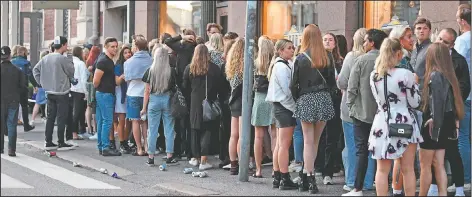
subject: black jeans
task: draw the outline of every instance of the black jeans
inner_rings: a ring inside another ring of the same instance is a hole
[[[228,105],[223,104],[222,107],[222,116],[220,125],[219,140],[219,159],[222,161],[229,160],[229,151],[228,149],[230,136],[231,130],[231,113]]]
[[[452,180],[456,187],[463,187],[464,185],[464,169],[461,156],[460,155],[458,147],[458,140],[447,140],[447,146],[445,152],[446,158],[449,162],[451,170],[452,176]],[[432,184],[436,184],[434,169],[432,169]]]
[[[76,133],[81,134],[85,133],[85,119],[86,101],[84,100],[85,96],[85,94],[83,93],[71,92],[73,109],[72,114],[72,123],[71,128],[73,132],[78,132]]]
[[[28,107],[29,109],[28,102],[28,93],[25,91],[20,94],[20,103],[22,110],[23,124],[24,127],[29,125],[29,112]]]
[[[367,168],[368,166],[368,154],[369,156],[368,147],[368,142],[370,131],[372,124],[363,122],[354,118],[351,119],[353,119],[354,129],[354,139],[356,144],[357,152],[356,151],[357,160],[356,175],[355,182],[354,186],[358,191],[363,189],[363,185]]]
[[[191,129],[191,143],[192,157],[194,158],[198,158],[202,156],[206,156],[210,155],[211,151],[210,152],[211,146],[211,135],[212,129],[214,129],[218,127],[219,123],[219,121],[210,121],[201,124],[201,128],[199,129]]]
[[[58,143],[64,143],[65,127],[67,123],[69,111],[69,94],[63,95],[58,95],[48,94],[47,97],[48,112],[46,125],[45,138],[46,143],[52,143],[52,137],[54,128],[54,124],[57,116],[57,127]]]
[[[341,137],[342,129],[342,123],[340,117],[340,106],[341,100],[339,99],[333,100],[333,104],[335,111],[335,115],[333,119],[327,121],[326,132],[325,131],[326,139],[324,166],[322,173],[322,177],[328,176],[332,177],[334,172],[336,156],[340,154],[340,150],[338,146],[339,138]]]

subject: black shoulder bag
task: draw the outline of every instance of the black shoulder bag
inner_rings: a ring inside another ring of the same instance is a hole
[[[411,138],[413,131],[413,126],[409,124],[401,123],[389,123],[390,117],[390,103],[387,91],[388,91],[387,86],[387,74],[385,74],[384,81],[384,94],[387,106],[387,117],[386,121],[388,125],[388,136],[391,137]]]
[[[180,118],[184,117],[189,113],[185,98],[182,93],[180,89],[177,84],[177,81],[175,76],[173,76],[174,78],[175,84],[174,91],[170,99],[170,103],[171,115],[175,118]]]
[[[212,101],[211,102],[208,98],[208,73],[207,73],[205,85],[205,99],[204,99],[202,104],[203,116],[203,122],[207,122],[210,121],[215,120],[221,116],[222,112],[222,110],[220,104],[218,100]]]

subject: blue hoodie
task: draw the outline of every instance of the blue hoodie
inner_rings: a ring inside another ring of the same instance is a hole
[[[26,79],[26,84],[28,84],[28,82],[32,77],[32,70],[30,62],[25,57],[21,56],[16,56],[12,58],[11,63],[21,70],[25,75]],[[36,88],[37,84],[35,82],[31,81],[34,87],[35,86]]]
[[[137,79],[142,79],[143,76],[146,71],[151,65],[153,61],[151,57],[147,51],[138,51],[129,59],[124,63],[124,69],[125,81],[129,81]]]

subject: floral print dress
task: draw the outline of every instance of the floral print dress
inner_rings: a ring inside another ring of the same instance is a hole
[[[372,159],[395,159],[400,158],[410,143],[419,143],[424,142],[420,132],[415,115],[414,108],[418,107],[420,103],[420,97],[417,84],[413,73],[407,69],[401,68],[393,68],[388,71],[387,80],[387,100],[384,95],[384,77],[377,79],[378,73],[374,70],[371,74],[370,79],[370,83],[373,95],[378,105],[378,109],[373,122],[368,143],[368,150],[372,153]],[[389,123],[398,123],[409,124],[413,126],[413,133],[410,139],[398,137],[389,137],[388,134],[387,114],[388,116],[387,101],[390,105],[390,116]]]

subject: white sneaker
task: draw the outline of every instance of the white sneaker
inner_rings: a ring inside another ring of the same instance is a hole
[[[98,137],[96,132],[93,136],[89,137],[90,140],[97,140]]]
[[[438,187],[434,188],[430,186],[429,190],[428,191],[427,196],[438,196],[438,192],[437,188]],[[455,188],[454,186],[454,190],[455,192]]]
[[[299,184],[301,182],[301,178],[299,177],[297,177],[292,180],[294,183]]]
[[[325,176],[323,180],[323,184],[326,185],[333,185],[333,182],[331,177],[327,176]]]
[[[223,169],[230,169],[231,168],[231,164],[230,164],[223,166]]]
[[[74,146],[74,147],[78,147],[79,145],[73,140],[70,140],[66,141],[66,143]]]
[[[341,172],[335,173],[332,175],[335,177],[341,177],[345,175],[343,170],[339,171]]]
[[[300,172],[302,169],[302,164],[300,163],[293,162],[289,165],[288,170],[289,168],[289,172]]]
[[[82,133],[84,134],[78,134],[78,136],[82,138],[87,139],[91,137],[91,135],[87,133]]]
[[[343,191],[344,190],[349,192],[353,190],[354,189],[346,185],[344,185],[343,187]]]
[[[29,123],[30,126],[35,126],[35,124],[34,120],[31,120]]]
[[[255,167],[256,167],[254,162],[249,162],[249,169],[255,169]]]
[[[447,188],[448,193],[449,192],[455,192],[456,190],[455,184],[452,185]],[[430,189],[431,191],[431,188]]]
[[[202,164],[199,165],[199,169],[200,171],[207,170],[213,168],[213,166],[211,164],[207,162],[208,163]]]
[[[471,184],[469,183],[465,184],[464,185],[464,191],[470,191],[471,189]]]
[[[197,165],[198,167],[199,163],[197,159],[193,158],[192,157],[190,161],[189,159],[189,164],[196,167]]]
[[[361,191],[356,191],[354,190],[356,189],[352,190],[349,192],[341,195],[344,196],[363,196],[363,192]]]

